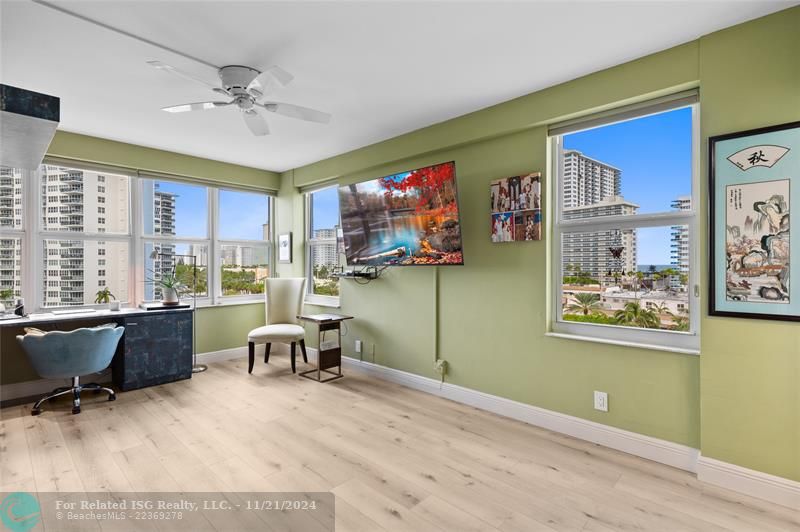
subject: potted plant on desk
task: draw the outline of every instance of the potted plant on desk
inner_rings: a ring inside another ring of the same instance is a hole
[[[157,278],[150,278],[147,281],[161,288],[162,292],[162,304],[166,306],[174,306],[180,304],[180,296],[188,292],[188,287],[177,277],[176,272],[168,271],[163,273]]]
[[[119,302],[113,294],[108,287],[103,287],[96,293],[95,304],[108,304],[111,311],[112,310],[119,310],[120,306]],[[114,300],[112,303],[112,299]]]

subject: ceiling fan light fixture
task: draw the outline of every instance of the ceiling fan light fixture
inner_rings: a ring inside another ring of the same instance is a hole
[[[230,65],[222,67],[218,70],[221,86],[214,85],[207,82],[160,61],[148,61],[147,64],[156,69],[165,71],[205,86],[217,93],[231,97],[232,101],[202,102],[183,104],[162,108],[165,112],[176,113],[208,110],[221,107],[234,106],[242,111],[244,121],[252,133],[257,136],[269,135],[269,128],[265,119],[254,107],[259,107],[269,112],[296,119],[325,124],[329,123],[332,115],[317,110],[291,104],[272,102],[261,103],[257,101],[276,86],[285,86],[293,80],[293,76],[278,66],[272,66],[262,72],[251,67],[239,65]]]

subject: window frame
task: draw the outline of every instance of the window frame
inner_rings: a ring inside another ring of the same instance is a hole
[[[563,219],[563,138],[568,132],[551,133],[549,138],[550,168],[553,183],[551,201],[553,205],[550,272],[551,290],[550,318],[548,335],[573,339],[697,355],[700,348],[700,263],[698,251],[699,225],[698,207],[699,203],[700,150],[699,103],[676,100],[674,106],[665,106],[661,101],[656,109],[649,109],[643,104],[639,113],[628,110],[621,112],[616,121],[614,114],[606,117],[602,124],[593,123],[592,119],[586,121],[587,127],[581,129],[579,122],[571,133],[687,107],[692,109],[692,150],[691,209],[631,215],[620,215],[584,218]],[[571,322],[562,319],[563,276],[564,272],[561,256],[563,234],[574,232],[591,232],[609,229],[634,229],[652,227],[670,227],[677,225],[687,225],[689,233],[689,277],[687,289],[690,332],[658,330],[612,325]]]
[[[305,260],[306,293],[305,298],[306,303],[322,306],[340,307],[340,296],[332,296],[316,294],[313,292],[314,286],[312,256],[313,248],[320,245],[331,244],[338,245],[338,231],[341,226],[341,217],[337,227],[337,237],[320,239],[318,238],[313,238],[313,215],[312,194],[332,188],[338,189],[338,183],[335,183],[312,189],[304,192],[304,205],[305,215],[304,228],[306,243],[304,252]],[[341,291],[341,280],[339,280],[340,286]]]

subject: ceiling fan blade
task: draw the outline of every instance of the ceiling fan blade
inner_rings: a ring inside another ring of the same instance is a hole
[[[271,66],[265,70],[250,82],[246,90],[258,98],[267,93],[272,89],[278,86],[287,86],[295,77],[280,67],[276,66]]]
[[[232,102],[199,102],[193,103],[183,104],[162,108],[163,111],[174,113],[193,111],[202,111],[231,105]]]
[[[147,61],[147,64],[156,69],[171,73],[188,80],[204,85],[204,86],[213,90],[218,90],[219,86],[193,76],[161,61]]]
[[[242,112],[243,119],[252,133],[257,136],[269,135],[269,127],[264,117],[259,114],[256,110],[250,109]]]
[[[274,102],[269,102],[261,104],[256,104],[271,112],[289,117],[307,121],[315,122],[325,124],[329,123],[331,119],[331,115],[327,113],[313,109],[291,104]]]

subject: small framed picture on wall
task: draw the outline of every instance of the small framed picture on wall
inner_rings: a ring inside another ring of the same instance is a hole
[[[292,264],[292,232],[278,234],[278,262],[284,264]]]
[[[541,240],[541,173],[533,173],[525,175],[510,177],[490,182],[491,227],[490,232],[492,242],[498,243],[505,242]]]

